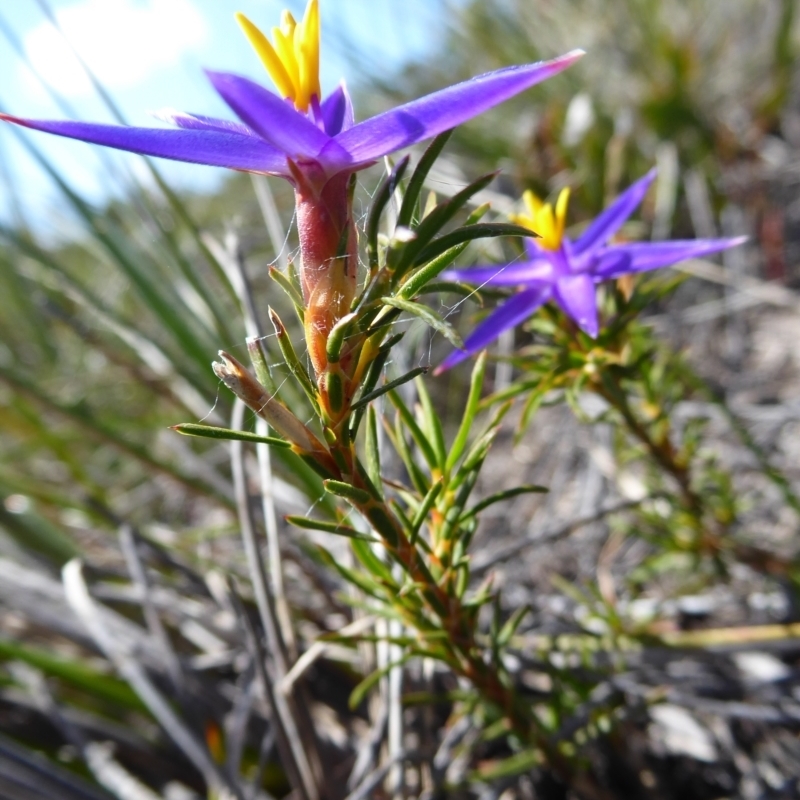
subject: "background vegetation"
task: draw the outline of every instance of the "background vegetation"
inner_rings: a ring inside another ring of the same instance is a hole
[[[434,57],[382,82],[356,87],[359,116],[483,71],[583,47],[591,54],[572,70],[456,133],[429,186],[439,194],[453,193],[485,170],[504,168],[485,196],[502,213],[526,187],[546,196],[570,184],[576,229],[654,163],[660,168],[656,195],[627,234],[657,238],[749,234],[752,243],[716,264],[689,264],[690,280],[667,277],[648,289],[652,304],[637,339],[653,367],[631,391],[662,401],[667,434],[690,454],[700,490],[727,537],[719,558],[687,545],[675,478],[654,465],[645,445],[585,392],[575,391],[571,409],[548,396],[522,427],[523,401],[516,405],[479,491],[486,496],[520,483],[547,484],[548,496],[518,498],[481,524],[473,572],[503,585],[497,620],[528,604],[533,609],[516,644],[518,678],[554,716],[554,736],[575,738],[578,756],[603,775],[608,797],[779,797],[798,796],[798,503],[800,453],[797,266],[800,249],[800,98],[797,5],[789,0],[563,0],[476,0],[455,6]],[[68,240],[45,237],[21,216],[0,225],[0,791],[10,798],[189,797],[242,773],[242,793],[281,795],[289,788],[248,657],[250,597],[227,446],[179,438],[167,426],[188,420],[230,425],[233,406],[208,366],[220,346],[246,360],[242,281],[248,280],[262,317],[268,304],[282,306],[267,267],[290,258],[291,195],[283,186],[234,174],[215,197],[175,195],[152,162],[147,187],[125,172],[112,176],[127,188],[125,199],[97,208],[71,187],[28,135],[20,134],[82,231]],[[363,619],[340,599],[341,585],[309,544],[328,538],[287,528],[281,517],[327,502],[318,478],[295,459],[276,459],[272,484],[285,574],[281,597],[295,651],[318,655],[303,682],[306,734],[313,728],[334,796],[559,797],[566,791],[550,773],[518,760],[460,701],[451,676],[413,663],[350,711],[347,696],[373,666],[388,663],[383,647],[313,646],[314,640]],[[391,370],[437,362],[449,346],[417,323]],[[469,376],[458,370],[430,384],[435,402],[455,427]],[[545,369],[539,352],[534,362],[500,361],[490,371],[491,389],[502,393],[520,368]],[[467,330],[476,308],[447,293],[432,305]],[[83,579],[63,582],[59,568],[78,555],[85,565]],[[248,603],[238,606],[226,577],[234,576]],[[362,178],[364,208],[380,173]],[[531,330],[517,333],[517,345],[541,342]],[[79,614],[82,584],[92,588]],[[143,697],[165,704],[160,716]]]

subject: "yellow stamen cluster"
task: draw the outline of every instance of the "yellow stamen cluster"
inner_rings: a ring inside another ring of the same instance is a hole
[[[321,100],[319,80],[320,25],[318,0],[309,0],[303,19],[299,24],[288,10],[282,11],[281,26],[272,29],[274,44],[241,12],[236,13],[236,19],[282,96],[292,101],[298,111],[307,112],[313,96]]]
[[[570,192],[569,188],[564,188],[560,193],[554,208],[550,203],[542,202],[530,189],[523,194],[523,200],[528,214],[511,215],[511,219],[514,223],[528,228],[538,234],[541,238],[537,239],[537,243],[544,248],[550,250],[556,250],[560,247],[564,234],[567,210]]]

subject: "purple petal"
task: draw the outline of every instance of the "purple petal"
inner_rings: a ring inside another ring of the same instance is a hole
[[[588,334],[594,338],[598,333],[598,315],[596,301],[596,292],[593,277],[585,273],[561,277],[554,285],[554,297],[567,315],[571,318]]]
[[[654,168],[642,178],[633,184],[624,192],[604,211],[596,218],[573,245],[573,253],[575,257],[579,257],[606,243],[619,229],[641,203],[650,185],[657,175]]]
[[[335,136],[341,132],[352,127],[354,122],[354,115],[352,103],[344,82],[342,82],[323,102],[321,106],[324,128],[328,136]]]
[[[506,68],[482,75],[423,97],[359,123],[336,137],[336,141],[350,154],[355,164],[374,161],[394,151],[435,136],[460,124],[503,102],[522,91],[558,73],[575,62],[583,55],[583,51],[574,51],[551,61]]]
[[[204,130],[210,130],[228,133],[235,133],[247,136],[257,136],[248,126],[233,121],[215,118],[197,114],[191,114],[172,109],[162,109],[151,112],[151,116],[159,120],[183,129]]]
[[[709,255],[744,243],[748,237],[735,237],[737,238],[684,240],[661,242],[630,243],[612,246],[600,255],[599,261],[592,271],[596,280],[612,279],[627,274],[647,271],[671,265],[690,258],[696,258]]]
[[[31,120],[0,114],[0,119],[33,129],[131,152],[174,160],[284,176],[288,174],[285,156],[256,137],[208,130],[177,130],[131,127],[64,121]]]
[[[537,237],[531,236],[532,237],[523,239],[523,247],[530,260],[536,259],[542,256],[546,256],[549,251],[537,244]]]
[[[295,160],[304,159],[314,159],[330,140],[329,136],[286,101],[275,95],[260,85],[246,78],[228,73],[207,71],[207,75],[217,91],[240,119],[273,146]]]
[[[552,280],[554,273],[553,265],[545,258],[538,258],[533,261],[525,261],[516,263],[474,267],[463,269],[450,269],[443,272],[440,277],[445,280],[463,282],[480,286],[488,285],[493,286],[515,286],[528,283],[532,281],[547,281]]]
[[[550,299],[551,291],[549,284],[531,287],[515,294],[508,300],[497,308],[484,320],[476,328],[464,341],[465,349],[453,351],[435,370],[436,375],[454,366],[485,347],[500,336],[502,332],[519,324],[530,316],[538,308]]]
[[[597,282],[622,276],[631,273],[632,256],[628,253],[616,246],[612,246],[596,255],[594,262],[589,264],[589,271],[596,283]]]

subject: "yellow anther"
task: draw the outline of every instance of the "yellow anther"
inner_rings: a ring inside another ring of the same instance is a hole
[[[570,191],[565,187],[559,195],[554,209],[552,204],[541,201],[530,189],[523,194],[523,200],[527,214],[511,215],[512,221],[535,232],[539,235],[538,243],[544,248],[550,250],[557,250],[561,245],[566,224],[566,217]]]
[[[535,219],[535,218],[544,205],[544,204],[532,191],[528,190],[523,193],[523,200],[531,218]]]
[[[297,44],[297,52],[300,69],[300,76],[302,92],[308,103],[314,95],[321,100],[321,91],[319,81],[320,27],[320,21],[318,0],[312,0],[307,6],[301,26],[301,32]]]
[[[294,85],[280,58],[266,36],[241,12],[237,12],[236,19],[282,96],[294,100]]]
[[[293,88],[292,98],[299,109],[301,105],[299,95],[299,70],[296,57],[294,50],[294,26],[288,31],[283,27],[281,28],[273,28],[272,31],[275,50],[292,82]]]
[[[299,24],[288,10],[282,13],[280,27],[272,29],[274,45],[244,14],[237,13],[236,18],[282,96],[291,100],[298,111],[307,112],[314,96],[320,100],[319,68],[320,26],[318,0],[309,0],[303,19]]]
[[[283,9],[281,16],[281,30],[289,37],[291,37],[297,24],[295,18],[288,9]]]
[[[566,225],[566,217],[570,195],[570,191],[569,187],[564,187],[561,191],[557,200],[555,208],[555,220],[556,232],[559,244],[563,238]]]

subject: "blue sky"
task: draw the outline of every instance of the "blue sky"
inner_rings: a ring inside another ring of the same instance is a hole
[[[60,26],[115,99],[131,125],[157,125],[148,112],[166,107],[227,117],[231,115],[201,73],[204,66],[244,74],[268,84],[269,79],[235,23],[233,12],[242,11],[265,31],[277,24],[282,8],[287,7],[300,18],[305,0],[48,0]],[[76,119],[113,121],[57,30],[50,24],[36,0],[17,0],[0,5],[0,20],[25,51],[21,58],[0,31],[0,107],[21,116],[62,119],[64,115],[32,72],[31,66],[70,106]],[[356,49],[377,75],[390,73],[408,59],[420,56],[435,47],[432,31],[441,30],[444,2],[433,0],[322,0],[322,91],[330,90],[342,76],[352,85],[359,81],[349,51]],[[27,212],[58,220],[57,194],[6,125],[0,125],[0,185],[6,186],[0,195],[0,216],[8,217],[12,195],[5,183],[9,174]],[[93,201],[114,192],[95,147],[34,133],[32,139],[73,183]],[[223,175],[219,170],[160,161],[163,173],[176,185],[211,189]],[[146,175],[138,156],[118,154],[137,174]]]

